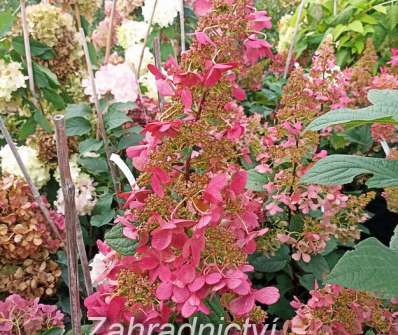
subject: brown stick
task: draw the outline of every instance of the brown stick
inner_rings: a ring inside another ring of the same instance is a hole
[[[67,139],[65,131],[64,116],[62,115],[57,115],[53,118],[55,125],[58,161],[60,173],[62,191],[64,196],[65,208],[66,247],[68,270],[68,280],[70,296],[71,316],[72,330],[74,335],[81,334],[81,319],[80,298],[78,272],[77,247],[76,243],[77,233],[76,221],[75,188],[71,175],[69,163],[69,157]]]
[[[30,45],[29,35],[29,31],[27,21],[26,8],[26,4],[25,0],[20,0],[21,20],[23,31],[24,44],[25,52],[25,56],[26,60],[29,79],[29,86],[31,93],[32,94],[35,106],[37,106],[37,99],[34,80],[32,60]]]
[[[75,14],[77,25],[78,30],[80,31],[81,27],[82,29],[81,18],[79,5],[77,2],[73,5],[74,7]]]
[[[180,25],[181,43],[181,51],[182,53],[186,51],[186,47],[185,28],[185,23],[184,4],[184,0],[180,0],[180,13],[179,11]]]
[[[157,36],[154,39],[153,44],[155,63],[155,65],[160,71],[161,67],[161,63],[160,46],[160,38],[161,37]],[[164,98],[158,93],[158,104],[160,112],[163,113],[164,105]]]
[[[103,115],[100,108],[93,71],[85,35],[83,30],[81,27],[80,32],[80,37],[84,52],[86,61],[87,68],[90,80],[94,102],[95,107],[97,116],[97,128],[104,143],[104,148],[106,156],[107,163],[110,170],[111,177],[114,189],[116,193],[119,193],[119,188],[117,182],[117,174],[115,168],[110,159],[111,155],[111,152],[109,143],[104,124]]]
[[[116,8],[117,0],[113,0],[113,4],[112,4],[110,20],[107,38],[106,47],[105,58],[104,62],[106,65],[109,61],[111,51],[113,32],[113,23],[116,10]]]
[[[143,46],[141,51],[140,58],[137,71],[137,79],[138,81],[140,77],[140,73],[143,59],[145,50],[148,40],[153,22],[154,17],[158,1],[159,0],[155,0],[153,9],[151,15],[146,34],[144,39]],[[168,0],[163,0],[166,1]]]
[[[298,31],[299,31],[300,23],[306,0],[302,0],[299,6],[297,15],[296,19],[296,23],[294,32],[290,46],[285,66],[284,74],[284,78],[286,79],[289,71],[290,64],[292,60],[293,55],[297,37]]]
[[[4,123],[2,118],[0,116],[0,130],[3,135],[13,154],[32,193],[35,200],[43,214],[49,226],[54,234],[59,240],[63,240],[59,231],[57,227],[51,218],[48,210],[42,199],[38,190],[34,184],[26,168],[10,135]]]

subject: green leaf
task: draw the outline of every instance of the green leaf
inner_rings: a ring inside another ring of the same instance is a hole
[[[75,117],[67,119],[65,121],[66,132],[67,136],[80,136],[91,133],[91,126],[90,122],[86,119],[81,117]]]
[[[45,77],[46,81],[47,79],[48,84],[52,84],[52,86],[60,86],[60,84],[58,80],[56,75],[47,68],[35,62],[33,62],[33,72],[36,80],[36,76]],[[47,85],[42,86],[38,85],[41,87],[47,87]]]
[[[347,252],[340,260],[330,274],[328,279],[328,283],[333,283],[341,285],[345,287],[359,290],[372,292],[384,299],[390,299],[398,296],[398,251],[389,249],[375,238],[370,238],[361,242],[357,245],[355,250]]]
[[[54,328],[47,330],[41,333],[40,335],[61,335],[65,333],[65,330],[60,328]]]
[[[364,29],[362,22],[358,20],[357,20],[355,21],[354,21],[347,26],[347,30],[357,32],[363,35]]]
[[[265,174],[260,173],[253,169],[252,169],[248,171],[248,178],[246,186],[246,190],[247,189],[258,192],[263,192],[264,190],[264,186],[269,180],[269,176]]]
[[[254,266],[255,270],[259,272],[268,273],[277,272],[283,269],[287,265],[290,260],[289,252],[289,248],[286,246],[282,246],[276,253],[275,255],[270,257],[263,255],[259,253],[253,254],[249,256],[249,262]]]
[[[313,274],[305,274],[299,277],[299,282],[303,287],[309,291],[314,289],[315,284],[317,281],[319,285],[319,283],[316,278]]]
[[[1,38],[11,29],[14,22],[16,18],[11,11],[5,11],[1,13],[0,14],[0,38]]]
[[[370,90],[368,94],[368,100],[374,105],[357,110],[347,109],[343,109],[335,110],[325,114],[314,120],[307,126],[306,130],[311,130],[315,131],[339,124],[344,124],[347,126],[353,127],[361,125],[371,124],[375,122],[393,124],[398,122],[398,90]]]
[[[113,194],[109,193],[104,193],[106,194],[101,195],[97,201],[95,206],[93,210],[93,214],[100,214],[107,211],[110,211],[113,201]]]
[[[368,99],[372,104],[377,105],[387,105],[392,106],[396,108],[398,107],[398,90],[394,90],[390,89],[379,90],[373,89],[368,92]]]
[[[18,134],[18,138],[22,141],[26,140],[29,136],[35,133],[37,126],[37,124],[33,116],[32,116],[24,122],[23,126],[19,129]]]
[[[319,161],[302,177],[301,182],[305,184],[336,185],[351,183],[356,176],[364,174],[372,174],[373,176],[368,180],[367,185],[372,188],[377,188],[398,186],[398,160],[390,160],[378,158],[373,158],[345,155],[331,155]]]
[[[104,118],[104,120],[105,126],[108,131],[117,128],[126,123],[132,121],[132,119],[125,114],[127,113],[117,109],[109,109],[107,113],[105,113]]]
[[[375,106],[371,106],[358,110],[346,109],[342,109],[331,111],[326,113],[314,120],[307,126],[306,131],[317,131],[335,125],[344,124],[350,127],[354,127],[363,125],[372,124],[376,122],[392,124],[396,122],[393,116],[398,117],[398,110],[392,108],[383,108],[383,112],[379,108],[375,108]]]
[[[61,96],[54,90],[50,88],[43,88],[42,91],[44,98],[52,104],[56,110],[63,110],[65,107],[65,103]]]
[[[374,9],[378,12],[382,13],[383,14],[387,14],[387,10],[385,6],[381,5],[377,5],[372,8]]]
[[[39,57],[43,59],[44,60],[49,60],[54,58],[55,57],[55,53],[53,49],[42,43],[38,41],[31,39],[30,38],[30,43],[31,55],[34,57]],[[20,56],[25,57],[25,53],[24,40],[22,36],[17,36],[19,37],[15,37],[12,41],[12,44],[13,48]]]
[[[280,318],[284,320],[288,320],[294,317],[295,314],[293,309],[290,304],[289,299],[288,301],[285,297],[281,297],[278,301],[278,302],[268,307],[267,312],[271,314],[276,315]],[[273,333],[267,332],[267,334],[271,334]]]
[[[325,258],[321,255],[316,255],[311,257],[311,261],[308,263],[301,261],[298,262],[299,267],[305,272],[313,274],[316,279],[320,280],[324,280],[329,273],[330,271],[329,265]]]
[[[51,125],[47,119],[41,111],[37,110],[35,110],[33,115],[34,119],[38,125],[43,128],[46,132],[51,133],[53,132],[53,129]]]
[[[88,138],[80,143],[79,146],[79,152],[82,154],[88,152],[97,152],[102,148],[103,144],[103,142],[102,141],[91,138]]]
[[[129,239],[123,235],[123,224],[117,224],[109,231],[105,235],[105,240],[108,245],[114,250],[120,254],[125,256],[134,255],[136,247],[137,242]]]
[[[81,117],[86,119],[89,120],[91,115],[91,109],[88,104],[82,103],[80,104],[70,104],[66,107],[65,114],[65,119],[68,119],[76,117]]]
[[[101,213],[101,214],[94,215],[92,216],[90,221],[90,225],[96,227],[101,227],[106,225],[110,223],[115,218],[116,212],[115,210],[109,210],[109,211]]]
[[[80,165],[81,165],[88,171],[92,174],[97,175],[101,174],[102,173],[108,173],[108,166],[106,160],[103,158],[85,157],[81,157],[79,160]]]
[[[398,225],[397,225],[394,231],[394,234],[390,242],[390,248],[394,250],[397,250],[398,252]]]

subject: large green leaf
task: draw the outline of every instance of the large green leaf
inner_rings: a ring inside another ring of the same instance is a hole
[[[0,37],[3,37],[11,28],[16,18],[10,11],[3,11],[5,12],[0,13]]]
[[[382,298],[387,299],[398,297],[398,251],[389,249],[375,238],[370,238],[360,243],[359,243],[354,251],[347,252],[340,260],[332,271],[327,281],[331,283],[342,285],[342,286],[359,290],[373,292]]]
[[[70,104],[66,107],[65,114],[65,119],[70,119],[76,117],[81,117],[86,119],[90,119],[91,111],[90,106],[84,103],[80,103],[82,104]]]
[[[373,158],[345,155],[331,155],[319,161],[302,177],[301,182],[307,184],[334,185],[340,185],[352,182],[356,176],[364,174],[369,174],[373,175],[366,184],[370,187],[379,188],[385,187],[398,186],[398,160],[390,160],[377,158]]]
[[[132,119],[125,114],[127,113],[123,111],[116,108],[112,108],[111,110],[110,108],[106,114],[105,112],[104,119],[105,126],[107,130],[111,130],[121,126],[122,125],[128,122],[132,122]]]
[[[253,169],[252,169],[248,171],[248,178],[246,186],[247,189],[258,192],[263,192],[264,190],[264,186],[268,181],[269,183],[269,175],[260,173]]]
[[[369,101],[375,105],[357,110],[349,109],[341,109],[332,111],[327,113],[312,121],[305,130],[317,131],[334,125],[343,124],[352,127],[362,125],[376,123],[374,122],[396,124],[398,123],[398,90],[371,90],[368,94]]]
[[[65,126],[66,124],[66,132],[67,136],[81,136],[90,133],[91,129],[91,125],[89,121],[87,119],[80,117],[73,117],[75,118],[66,119]]]
[[[127,238],[123,233],[123,224],[117,224],[110,230],[105,234],[105,240],[107,244],[114,250],[120,254],[125,256],[134,255],[136,247],[137,242]]]
[[[394,250],[397,250],[398,252],[398,225],[397,225],[394,231],[394,234],[390,242],[390,248]]]
[[[283,269],[288,264],[290,259],[289,252],[289,248],[286,246],[282,246],[275,254],[274,256],[266,256],[260,253],[256,253],[249,256],[249,261],[254,267],[256,271],[266,273],[270,273],[277,272]]]

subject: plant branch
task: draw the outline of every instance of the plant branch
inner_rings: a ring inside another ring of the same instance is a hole
[[[76,219],[77,217],[75,201],[75,187],[71,175],[69,163],[69,157],[67,139],[65,131],[64,119],[64,115],[56,115],[54,118],[56,133],[57,152],[60,175],[62,191],[64,196],[65,208],[66,249],[68,268],[68,283],[70,295],[70,303],[72,328],[73,334],[81,334],[81,318],[80,297],[78,272],[77,247],[76,243],[77,237],[77,224]]]
[[[26,9],[26,4],[25,0],[20,0],[21,21],[23,30],[23,35],[25,52],[25,56],[27,65],[27,69],[29,78],[29,86],[31,93],[32,94],[35,106],[37,106],[37,99],[35,87],[33,69],[31,52],[29,36],[29,32],[27,20]]]
[[[181,51],[182,53],[186,51],[186,47],[185,28],[185,23],[184,4],[184,0],[179,0],[180,2],[180,9],[179,13],[180,23],[181,44]]]
[[[113,0],[111,11],[110,19],[106,44],[106,49],[104,62],[106,65],[109,61],[111,51],[113,34],[113,24],[115,16],[117,1],[118,0]]]

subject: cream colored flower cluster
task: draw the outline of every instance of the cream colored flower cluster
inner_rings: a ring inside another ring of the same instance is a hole
[[[153,19],[153,23],[157,24],[161,27],[166,27],[172,24],[174,20],[177,16],[180,8],[180,0],[164,0],[162,1],[158,1]],[[144,18],[145,22],[149,22],[154,8],[155,0],[145,0],[144,6],[142,7],[142,11]]]
[[[289,48],[293,38],[294,32],[294,28],[291,23],[292,19],[292,15],[288,14],[287,14],[281,18],[278,24],[279,37],[279,41],[277,47],[277,49],[278,53],[282,53],[286,52]]]
[[[17,148],[23,162],[35,186],[40,189],[42,187],[50,180],[50,171],[48,166],[38,159],[38,152],[34,149],[30,147],[26,146],[21,146]],[[23,174],[18,165],[14,157],[10,147],[7,145],[0,150],[1,172],[11,174],[19,177],[24,178]]]
[[[33,5],[27,7],[27,19],[29,30],[33,38],[51,47],[55,47],[64,36],[66,30],[67,31],[74,32],[75,30],[72,15],[62,11],[62,9],[51,5],[40,3],[42,4]]]
[[[56,57],[45,63],[57,76],[63,83],[67,79],[69,75],[78,72],[80,64],[80,60],[82,53],[79,43],[77,34],[72,15],[63,11],[61,8],[52,5],[42,4],[32,5],[27,7],[27,19],[30,32],[33,38],[53,48]]]
[[[11,100],[13,92],[22,87],[27,87],[25,82],[26,78],[21,71],[21,66],[19,63],[15,62],[6,63],[3,59],[0,59],[0,101],[7,102]]]
[[[52,0],[51,2],[56,4],[60,4],[66,6],[73,6],[78,5],[80,13],[87,18],[92,19],[96,12],[101,6],[102,2],[101,0]]]
[[[87,174],[82,171],[78,164],[76,155],[73,155],[70,161],[71,176],[75,186],[75,200],[77,212],[80,216],[89,215],[92,211],[95,206],[97,199],[97,195],[96,193],[93,179]],[[64,214],[65,207],[63,194],[61,187],[58,191],[57,198],[54,205],[59,213]],[[55,173],[55,177],[58,182],[60,181],[59,169]]]
[[[143,44],[148,27],[148,23],[141,21],[125,20],[122,25],[118,28],[117,33],[118,42],[125,50],[125,61],[131,66],[135,73],[138,71],[141,54],[143,48]],[[139,83],[144,86],[146,89],[145,95],[153,99],[158,99],[155,77],[149,72],[147,68],[149,64],[154,64],[155,60],[153,55],[148,47],[145,47],[140,72],[140,78]]]

